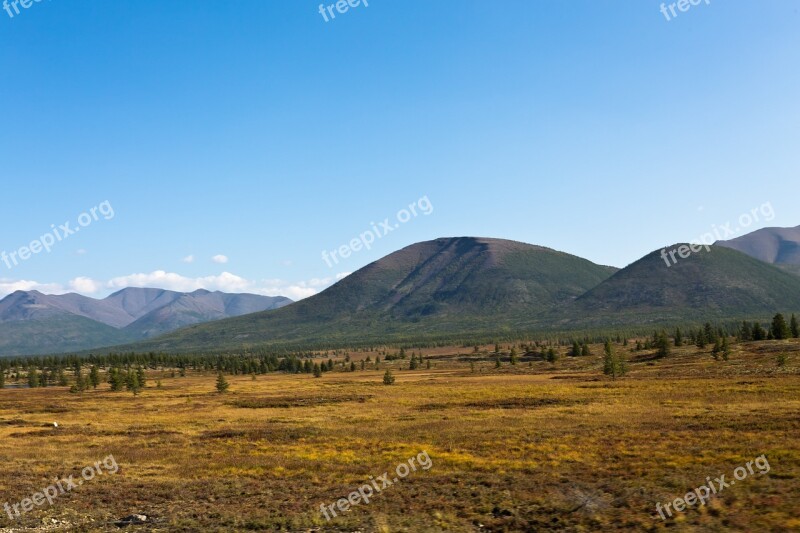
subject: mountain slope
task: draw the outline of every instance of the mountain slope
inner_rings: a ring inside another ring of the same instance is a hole
[[[734,239],[726,241],[718,241],[715,245],[734,249],[767,263],[773,264],[784,267],[793,272],[800,272],[800,226],[793,228],[764,228]]]
[[[124,329],[140,339],[152,337],[190,325],[262,311],[276,309],[292,303],[290,299],[283,297],[270,297],[248,294],[231,294],[200,290],[186,294],[176,293],[179,295],[168,303],[155,308],[142,315]]]
[[[187,325],[281,307],[292,302],[288,298],[243,294],[229,294],[199,290],[192,293],[183,293],[159,289],[129,288],[117,292],[100,301],[76,294],[46,295],[36,291],[17,291],[0,300],[0,355],[34,354],[84,350],[95,347],[130,342],[177,329]]]
[[[585,327],[652,322],[677,322],[696,319],[770,316],[777,311],[800,310],[800,279],[777,268],[730,248],[713,246],[710,251],[702,250],[668,267],[659,249],[618,272],[553,315],[559,325],[579,324]],[[681,245],[666,248],[668,252]]]
[[[236,347],[251,344],[380,339],[437,332],[455,334],[502,329],[513,320],[538,314],[565,300],[575,298],[611,275],[617,269],[597,265],[581,258],[546,248],[508,240],[466,237],[446,238],[414,244],[368,265],[319,294],[276,311],[245,316],[187,328],[136,346],[135,349],[204,350]]]
[[[0,323],[0,356],[71,352],[89,349],[93,347],[131,342],[137,339],[126,332],[81,316],[65,313],[50,312],[45,316],[39,314],[34,318],[23,321],[6,321]]]

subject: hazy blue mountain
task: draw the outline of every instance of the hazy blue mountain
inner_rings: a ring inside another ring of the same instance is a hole
[[[126,288],[100,300],[76,294],[46,295],[36,291],[18,291],[0,300],[0,355],[50,353],[79,350],[128,342],[167,332],[188,325],[255,312],[279,308],[292,302],[288,298],[263,296],[250,294],[230,294],[200,290],[190,293],[144,288]]]

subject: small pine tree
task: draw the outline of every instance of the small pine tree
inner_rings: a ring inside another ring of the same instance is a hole
[[[706,322],[704,326],[704,330],[703,332],[706,339],[709,343],[716,335],[716,334],[710,322]]]
[[[587,356],[591,355],[590,349],[588,343],[584,343],[581,350],[581,355],[583,356]],[[627,338],[626,340],[626,346],[627,344]]]
[[[676,328],[676,330],[674,340],[674,345],[677,347],[681,347],[683,344],[683,337],[680,328]]]
[[[126,387],[128,391],[132,392],[134,396],[137,396],[141,389],[138,379],[137,374],[134,372],[129,371],[126,378]]]
[[[226,392],[229,388],[229,384],[226,379],[223,373],[219,372],[217,376],[216,385],[216,389],[218,393],[222,394]]]
[[[5,371],[1,368],[0,369],[0,389],[4,388],[5,384],[5,379],[6,379],[5,375]]]
[[[707,340],[705,334],[703,330],[700,330],[697,335],[696,339],[696,343],[697,348],[701,349],[705,349]]]
[[[656,342],[656,346],[657,352],[656,354],[658,358],[663,358],[667,357],[671,354],[670,343],[666,333],[662,331],[658,336]]]
[[[776,361],[778,367],[780,368],[784,368],[788,362],[788,358],[787,354],[783,353],[782,353],[777,356]]]
[[[800,338],[800,324],[798,324],[798,320],[793,313],[790,320],[790,332],[793,338]]]
[[[724,336],[722,342],[721,349],[722,353],[722,357],[724,361],[728,361],[729,360],[730,352],[730,347],[729,343],[728,338],[727,336]]]
[[[741,341],[749,341],[753,340],[753,332],[751,324],[747,321],[743,321],[739,331],[739,337]]]
[[[109,381],[112,391],[121,391],[125,386],[125,380],[120,369],[116,368],[112,368],[109,372]]]
[[[316,378],[320,378],[322,375],[322,371],[321,367],[318,363],[314,363],[313,368],[313,376]]]
[[[393,385],[395,382],[395,378],[390,369],[387,369],[383,377],[383,381],[384,385]]]
[[[755,322],[752,329],[752,341],[764,341],[767,337],[767,333],[759,322]]]
[[[770,332],[775,340],[782,340],[790,338],[791,334],[790,328],[782,314],[778,313],[773,319],[771,327]]]
[[[510,352],[510,364],[512,365],[516,365],[517,363],[517,353],[516,348],[512,347],[511,351]]]
[[[100,377],[99,372],[97,366],[93,365],[90,370],[89,380],[89,384],[96,390],[100,383]]]
[[[611,345],[610,341],[606,341],[604,347],[604,353],[603,370],[604,374],[612,376],[612,379],[616,379],[618,367],[615,354]]]
[[[28,375],[28,384],[29,388],[35,388],[39,387],[39,377],[37,372],[35,368],[30,368]]]
[[[715,340],[714,346],[712,350],[712,353],[714,357],[714,359],[718,359],[718,357],[722,349],[722,347],[721,342],[719,337],[718,336]]]
[[[552,347],[548,350],[546,358],[547,362],[554,364],[558,361],[559,357],[557,352],[552,348]]]
[[[574,357],[579,356],[580,356],[582,352],[580,344],[576,341],[573,341],[572,349],[571,350],[569,354],[569,355]]]

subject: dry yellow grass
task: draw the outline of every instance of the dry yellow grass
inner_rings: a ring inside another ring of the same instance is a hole
[[[64,388],[0,390],[0,502],[15,503],[50,484],[55,477],[73,474],[113,453],[121,471],[100,477],[15,521],[0,515],[0,529],[57,523],[62,531],[116,531],[113,520],[138,512],[157,518],[155,523],[128,530],[179,531],[469,531],[606,530],[661,531],[669,527],[682,531],[800,531],[800,370],[800,343],[738,344],[729,362],[717,361],[693,348],[681,348],[667,360],[626,352],[631,372],[615,382],[600,374],[602,347],[593,346],[593,357],[563,358],[555,365],[539,361],[494,369],[491,361],[478,362],[475,373],[455,349],[438,351],[433,368],[409,371],[407,361],[393,361],[397,383],[382,385],[383,370],[326,373],[323,377],[279,374],[229,377],[230,393],[215,394],[213,373],[171,378],[158,371],[150,372],[148,386],[138,397],[101,388],[75,396]],[[691,509],[664,523],[655,513],[655,503],[670,501],[692,489],[763,454],[770,460],[770,473],[748,478],[723,492],[706,507]],[[434,466],[416,472],[329,523],[319,512],[320,503],[330,504],[377,476],[425,450]],[[790,354],[788,366],[779,370],[774,361],[779,350]],[[161,378],[164,388],[155,389],[155,378]]]

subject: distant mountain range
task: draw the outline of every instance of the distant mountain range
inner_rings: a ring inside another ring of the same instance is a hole
[[[738,238],[726,241],[718,241],[716,245],[735,249],[762,261],[777,266],[793,273],[800,274],[800,226],[793,228],[764,228]]]
[[[189,294],[153,289],[126,289],[99,301],[77,295],[46,296],[36,292],[16,292],[0,302],[0,354],[54,352],[115,345],[117,351],[201,351],[234,350],[257,346],[289,347],[330,346],[437,339],[450,341],[513,332],[581,331],[675,324],[708,320],[767,318],[777,311],[800,312],[800,274],[800,229],[769,228],[698,251],[667,266],[663,250],[657,250],[621,270],[547,248],[508,240],[470,237],[442,238],[408,246],[360,269],[319,294],[289,305],[289,299],[195,291]],[[666,248],[667,253],[683,245]]]
[[[213,350],[223,346],[238,347],[250,345],[328,342],[337,343],[379,341],[435,334],[456,334],[495,331],[519,316],[532,317],[566,300],[574,299],[616,272],[616,268],[597,265],[585,259],[539,246],[499,239],[461,237],[437,239],[412,245],[368,265],[320,293],[279,310],[215,322],[209,327],[189,327],[140,345],[135,349],[180,350]]]
[[[676,254],[677,261],[668,267],[661,250],[655,251],[625,268],[564,307],[547,316],[552,322],[564,326],[589,328],[596,327],[608,328],[621,325],[672,324],[711,319],[768,317],[779,311],[800,311],[800,276],[793,275],[735,250],[714,245],[708,252],[705,248],[682,259]],[[667,253],[685,246],[688,250],[688,245],[678,244],[665,249]]]
[[[188,325],[278,308],[293,302],[287,298],[262,296],[250,294],[230,294],[200,290],[189,293],[147,288],[126,288],[100,300],[76,294],[46,295],[36,291],[17,291],[0,300],[0,355],[64,352],[135,341],[163,334]]]
[[[335,345],[448,337],[454,339],[513,331],[537,331],[603,329],[714,319],[766,317],[777,311],[800,311],[800,278],[732,249],[717,246],[697,252],[668,267],[659,249],[623,269],[597,265],[579,257],[533,245],[497,239],[464,237],[439,239],[412,245],[364,267],[321,293],[281,309],[186,328],[129,348],[174,351],[227,349],[269,344],[274,346]]]

